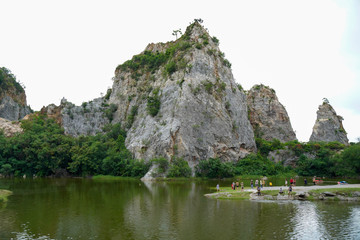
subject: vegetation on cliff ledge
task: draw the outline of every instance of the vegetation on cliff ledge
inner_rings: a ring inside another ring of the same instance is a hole
[[[6,91],[10,91],[14,89],[17,93],[24,93],[24,89],[21,85],[16,79],[15,75],[8,69],[4,67],[1,67],[0,70],[0,96]]]

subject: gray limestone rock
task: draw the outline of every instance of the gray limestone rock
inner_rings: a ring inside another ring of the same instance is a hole
[[[346,131],[343,127],[342,122],[343,118],[341,116],[337,115],[335,111],[330,104],[325,100],[322,105],[319,106],[317,113],[317,117],[310,140],[312,142],[321,142],[319,141],[328,142],[337,141],[345,145],[349,145]]]
[[[28,106],[17,103],[19,102],[14,101],[14,99],[7,95],[6,95],[1,99],[0,100],[0,117],[6,119],[13,121],[21,120],[22,118],[31,112],[30,108]]]
[[[295,152],[291,150],[286,147],[285,149],[281,149],[269,152],[268,156],[267,158],[272,161],[276,163],[282,163],[285,167],[288,166],[295,168],[298,160],[299,160],[299,156],[296,155]],[[316,155],[315,153],[304,153],[305,156],[310,159],[315,159]]]
[[[102,128],[109,123],[109,119],[105,116],[105,112],[107,108],[103,98],[97,98],[92,101],[83,103],[82,106],[77,106],[63,99],[61,103],[62,110],[61,111],[61,122],[66,134],[76,137],[82,135],[95,135],[100,132],[102,132]]]
[[[81,135],[95,135],[99,133],[103,132],[103,127],[110,122],[108,117],[106,117],[106,112],[110,112],[110,119],[113,112],[109,111],[110,107],[105,102],[104,98],[98,98],[88,102],[84,102],[81,106],[77,106],[63,98],[60,105],[51,104],[41,109],[41,113],[44,114],[53,119],[64,128],[65,134],[77,137]]]
[[[292,128],[289,117],[286,110],[283,105],[279,102],[274,90],[266,86],[262,85],[256,85],[247,92],[247,102],[249,110],[249,117],[255,133],[255,135],[269,141],[273,139],[277,139],[283,142],[289,141],[296,140],[296,135]]]
[[[336,193],[330,192],[323,192],[322,194],[327,197],[332,197],[336,196]]]
[[[109,103],[118,106],[113,122],[121,122],[128,130],[126,141],[126,146],[133,154],[135,158],[148,160],[161,155],[169,159],[175,155],[185,158],[191,167],[196,166],[199,160],[218,157],[225,161],[235,161],[251,152],[256,150],[253,131],[247,116],[246,95],[237,88],[228,62],[218,48],[216,41],[212,40],[207,31],[197,22],[188,27],[187,31],[181,38],[174,42],[151,44],[139,55],[119,66],[116,71]],[[170,54],[170,58],[166,62],[155,67],[148,65],[136,67],[135,62],[145,56],[158,56],[164,53]],[[160,103],[157,114],[151,114],[150,103],[156,100]]]

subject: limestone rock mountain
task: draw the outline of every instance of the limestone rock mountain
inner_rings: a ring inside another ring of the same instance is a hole
[[[337,115],[335,111],[331,105],[330,105],[326,99],[319,107],[317,113],[317,117],[310,140],[312,142],[328,142],[337,141],[343,144],[347,145],[349,144],[346,132],[342,124],[343,117]]]
[[[30,106],[27,106],[26,97],[24,88],[20,84],[20,83],[16,81],[16,77],[11,73],[11,71],[4,67],[0,67],[0,117],[12,121],[20,120],[25,116],[31,112]]]
[[[188,161],[190,166],[194,167],[200,159],[214,158],[218,157],[225,161],[235,161],[251,152],[256,150],[253,131],[247,116],[246,96],[243,91],[238,89],[235,82],[230,68],[231,64],[225,59],[224,55],[219,49],[217,39],[211,36],[199,22],[195,21],[180,38],[173,42],[150,44],[146,47],[145,51],[122,64],[117,67],[109,103],[117,106],[117,111],[113,114],[114,122],[121,122],[128,130],[126,141],[126,146],[137,159],[149,159],[159,156],[170,158],[175,155],[183,158]]]
[[[106,117],[106,113],[110,110],[104,98],[97,98],[92,101],[88,102],[84,102],[81,106],[77,106],[63,98],[60,105],[58,106],[51,104],[41,109],[41,113],[45,114],[49,117],[53,118],[59,124],[64,128],[65,134],[77,137],[81,135],[94,135],[97,133],[102,132],[102,128],[109,123],[109,119]]]
[[[249,117],[250,121],[255,133],[255,136],[260,137],[264,139],[269,141],[273,139],[277,139],[283,142],[291,141],[296,139],[295,133],[292,128],[289,117],[285,108],[279,101],[274,90],[266,86],[262,85],[254,85],[247,93],[247,102],[249,110]]]

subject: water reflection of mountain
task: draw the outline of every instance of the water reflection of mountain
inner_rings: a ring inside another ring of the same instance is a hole
[[[8,186],[14,192],[5,208],[0,209],[0,239],[9,239],[15,236],[12,232],[24,232],[24,224],[27,232],[36,236],[46,236],[57,239],[65,239],[69,237],[80,239],[234,239],[276,239],[341,238],[345,236],[351,238],[358,238],[360,234],[358,230],[358,223],[360,219],[360,208],[358,204],[343,203],[286,201],[264,202],[207,199],[204,194],[209,192],[209,185],[214,186],[214,182],[150,182],[144,183],[140,181],[96,181],[88,179],[39,179],[14,181]]]

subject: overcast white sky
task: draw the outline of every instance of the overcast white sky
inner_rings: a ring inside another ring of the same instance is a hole
[[[205,1],[183,0],[179,1],[153,0],[114,1],[108,0],[99,1],[11,0],[0,0],[0,65],[9,68],[26,87],[28,104],[35,110],[52,103],[59,104],[62,97],[78,105],[99,96],[112,86],[115,67],[144,50],[148,43],[174,40],[171,31],[180,28],[184,31],[189,23],[195,18],[202,18],[211,35],[219,39],[221,49],[232,64],[232,68],[235,79],[246,89],[250,89],[253,85],[261,83],[274,88],[280,101],[287,109],[294,129],[300,141],[308,141],[316,118],[316,112],[324,97],[328,98],[337,113],[344,117],[344,127],[348,134],[350,141],[356,141],[360,134],[360,1],[350,0],[253,1],[217,1],[209,0]]]

